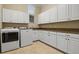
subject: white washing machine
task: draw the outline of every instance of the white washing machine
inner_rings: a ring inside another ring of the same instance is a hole
[[[19,29],[1,29],[0,33],[1,39],[0,38],[1,44],[1,52],[5,52],[8,51],[19,48]]]

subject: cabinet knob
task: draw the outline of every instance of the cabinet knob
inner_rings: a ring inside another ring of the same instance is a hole
[[[68,38],[68,40],[69,40],[69,39]]]
[[[50,36],[49,34],[48,36]]]

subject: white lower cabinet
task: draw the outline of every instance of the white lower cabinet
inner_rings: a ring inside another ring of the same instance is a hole
[[[76,54],[79,53],[79,39],[71,38],[69,38],[68,45],[68,53],[72,53]]]
[[[79,35],[71,34],[72,35],[67,34],[66,36],[65,34],[63,35],[59,35],[58,33],[57,38],[57,48],[67,53],[74,54],[75,54],[79,53]],[[62,34],[64,33],[60,33]]]
[[[56,32],[44,31],[39,31],[39,38],[41,41],[46,43],[54,47],[56,47],[57,42],[56,41]]]
[[[56,47],[57,41],[56,36],[56,32],[50,32],[50,37],[49,42],[48,42],[51,46]]]
[[[65,52],[67,52],[67,41],[66,36],[61,35],[57,35],[57,48]]]
[[[48,43],[49,37],[48,31],[42,31],[42,37],[41,41],[46,42],[44,43]]]
[[[73,53],[76,54],[79,53],[79,35],[76,34],[68,34],[69,33],[53,32],[53,31],[45,31],[45,30],[34,30],[32,35],[35,37],[33,38],[34,40],[39,40],[65,52],[70,54],[73,54]],[[24,39],[23,44],[29,44],[27,42],[32,42],[32,38],[30,34],[31,34],[31,31],[27,33],[27,31],[23,31],[25,33],[26,32],[27,34],[24,34],[22,35],[22,38]],[[23,38],[24,37],[23,35],[25,35],[25,38]],[[25,38],[27,38],[25,39]],[[24,43],[24,42],[26,42]],[[29,33],[30,33],[30,34]],[[30,37],[30,38],[29,37]],[[34,38],[35,38],[35,39]],[[27,40],[26,40],[27,39]]]
[[[79,53],[79,35],[75,34],[71,34],[71,35],[67,33],[56,32],[50,31],[38,30],[40,31],[35,31],[35,33],[32,35],[35,35],[35,39],[36,37],[38,41],[39,40],[52,46],[58,49],[60,49],[60,50],[70,54],[74,53],[75,54]],[[37,36],[36,32],[37,33],[38,33],[38,38]]]
[[[38,40],[38,30],[33,30],[33,41]]]
[[[38,40],[42,40],[43,38],[43,31],[42,30],[38,30]]]

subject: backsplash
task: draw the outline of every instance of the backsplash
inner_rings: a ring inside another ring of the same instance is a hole
[[[15,28],[24,27],[28,27],[28,24],[26,23],[21,24],[23,23],[2,23],[2,28],[12,27]]]
[[[42,24],[39,25],[41,29],[42,28],[58,28],[71,29],[79,29],[79,20],[75,20],[77,21],[72,21],[64,22],[60,22],[54,23]]]
[[[11,27],[16,28],[24,27],[29,28],[38,28],[40,27],[36,24],[32,23],[26,24],[28,23],[2,23],[2,28],[7,28]]]

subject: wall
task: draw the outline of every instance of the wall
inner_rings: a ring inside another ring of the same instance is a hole
[[[0,4],[1,16],[2,14],[2,5]],[[2,22],[0,20],[0,28],[2,28]],[[1,19],[2,21],[2,18]]]
[[[56,4],[43,4],[39,7],[41,8],[40,13],[52,8],[56,6]]]
[[[35,7],[35,12],[34,19],[34,23],[29,23],[28,26],[30,28],[38,28],[39,27],[37,23],[38,23],[38,15],[40,12],[40,5],[36,5],[38,4],[34,5]]]
[[[14,9],[12,10],[24,11],[24,12],[27,11],[27,5],[25,4],[5,4],[4,3],[3,8]]]
[[[74,21],[66,22],[54,23],[44,24],[40,25],[40,28],[59,28],[63,29],[61,28],[68,29],[79,29],[79,19],[78,21]]]
[[[22,23],[2,23],[2,28],[11,27],[18,28],[23,27],[27,27],[25,28],[29,27],[27,25],[29,24]]]
[[[40,9],[40,5],[35,5],[35,18],[34,23],[37,24],[38,22],[38,16],[40,12],[41,8]]]

